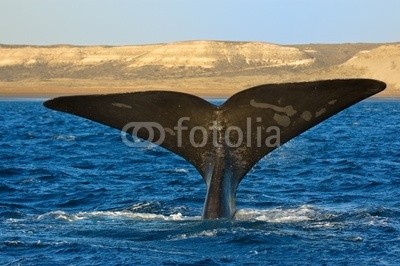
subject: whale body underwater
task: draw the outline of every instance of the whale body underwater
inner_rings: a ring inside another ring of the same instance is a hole
[[[328,118],[360,101],[384,90],[387,85],[383,82],[371,79],[336,79],[307,82],[272,84],[264,84],[241,91],[228,98],[222,105],[216,106],[199,97],[184,93],[169,91],[150,91],[113,94],[70,96],[60,97],[43,102],[45,107],[83,117],[109,126],[152,142],[179,155],[195,166],[205,182],[207,189],[202,218],[207,219],[232,218],[236,211],[236,191],[242,179],[259,160],[281,145]]]

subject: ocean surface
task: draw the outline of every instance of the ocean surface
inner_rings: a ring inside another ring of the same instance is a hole
[[[400,265],[400,100],[367,100],[353,106],[289,142],[262,159],[244,179],[238,190],[237,201],[238,212],[233,220],[204,221],[200,219],[206,190],[203,181],[193,166],[174,154],[151,144],[135,148],[128,147],[122,142],[119,131],[84,119],[46,109],[42,106],[43,100],[4,100],[0,101],[0,265],[101,265],[116,264],[177,265],[272,265],[276,264],[377,265]]]

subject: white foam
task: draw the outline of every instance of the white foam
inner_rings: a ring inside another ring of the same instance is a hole
[[[187,169],[183,168],[176,168],[173,170],[177,173],[189,173],[189,171]]]
[[[217,236],[217,232],[219,232],[215,229],[211,230],[206,230],[199,232],[195,233],[181,234],[174,237],[169,240],[180,240],[184,239],[197,238],[206,237],[208,238]]]
[[[337,217],[337,213],[309,205],[301,205],[301,206],[290,208],[279,207],[267,209],[239,209],[233,218],[238,221],[260,221],[270,223],[294,223],[311,221],[310,226],[317,227],[334,227],[338,226],[337,222],[330,219]],[[143,202],[132,205],[127,209],[119,210],[99,211],[70,213],[58,210],[50,212],[37,216],[36,219],[54,219],[63,221],[72,222],[83,220],[110,219],[114,220],[123,219],[143,221],[200,221],[202,216],[186,216],[181,213],[179,208],[171,213],[166,214],[152,213],[147,210],[155,203],[147,202]],[[377,223],[383,224],[381,219],[369,219],[368,222]],[[209,232],[203,231],[204,236]],[[215,232],[210,233],[215,235]]]
[[[46,213],[37,217],[38,220],[49,218],[71,222],[79,221],[80,220],[101,218],[108,219],[121,219],[144,220],[148,220],[171,221],[194,220],[198,220],[202,217],[198,216],[184,216],[179,212],[174,214],[166,215],[150,213],[135,212],[129,211],[103,211],[85,212],[81,212],[74,214],[70,214],[63,211],[54,211],[52,212]]]
[[[139,211],[145,207],[150,205],[152,203],[142,203],[131,206],[129,210],[113,211],[104,211],[80,212],[73,214],[62,211],[53,211],[38,216],[37,219],[46,219],[50,218],[70,222],[78,221],[88,219],[122,219],[158,221],[193,221],[200,220],[201,216],[184,216],[179,212],[167,215],[144,212]],[[318,212],[311,206],[307,205],[303,205],[295,208],[249,209],[241,209],[237,211],[234,218],[239,221],[262,221],[272,223],[284,223],[301,222],[313,220],[318,216]]]
[[[361,224],[373,227],[393,227],[389,218],[372,216],[373,215],[360,215],[357,211],[353,213],[341,210],[340,212],[320,208],[308,205],[301,206],[292,208],[285,208],[281,207],[266,209],[241,209],[236,212],[234,219],[239,222],[248,221],[255,221],[267,223],[286,224],[300,223],[310,228],[344,228],[348,226]],[[99,220],[106,220],[116,221],[121,220],[144,221],[152,222],[153,221],[169,221],[167,222],[192,221],[197,222],[201,221],[201,216],[186,216],[177,210],[170,214],[161,214],[146,212],[143,208],[152,207],[150,202],[136,204],[125,210],[69,213],[62,211],[53,211],[37,216],[33,216],[38,220],[55,220],[72,223],[84,220],[94,221]],[[203,237],[215,237],[221,229],[213,229],[208,230],[202,230],[180,234],[175,236],[171,236],[170,240],[174,240]],[[22,221],[17,219],[7,219],[7,223],[17,223]]]
[[[284,223],[301,222],[313,220],[316,215],[316,211],[312,207],[308,205],[304,205],[297,208],[292,208],[286,209],[280,208],[276,208],[264,210],[248,209],[242,209],[237,211],[235,215],[235,220],[249,220],[262,221],[272,223]]]
[[[71,141],[75,141],[76,137],[73,135],[58,135],[54,136],[54,139],[58,140]]]

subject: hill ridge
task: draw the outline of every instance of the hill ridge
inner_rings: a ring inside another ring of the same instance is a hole
[[[282,45],[264,42],[194,40],[160,44],[140,45],[106,46],[99,45],[91,46],[58,45],[42,46],[18,45],[0,45],[0,96],[24,93],[33,95],[42,94],[100,93],[167,88],[171,90],[188,91],[200,95],[229,95],[241,89],[263,83],[287,82],[337,78],[373,78],[380,79],[388,83],[389,87],[382,96],[400,96],[400,77],[396,74],[400,68],[400,43],[374,44],[367,43],[347,44],[316,44]]]

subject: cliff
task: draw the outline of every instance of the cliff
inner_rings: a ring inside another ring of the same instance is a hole
[[[72,46],[68,45],[46,46],[22,46],[0,45],[0,96],[46,96],[72,94],[99,93],[160,89],[183,91],[200,95],[217,96],[228,96],[242,89],[264,83],[288,82],[337,78],[354,78],[359,77],[380,79],[388,84],[388,89],[380,96],[400,96],[400,43],[384,44],[343,44],[321,45],[316,44],[304,45],[280,45],[258,42],[187,41],[175,43],[135,46]]]

